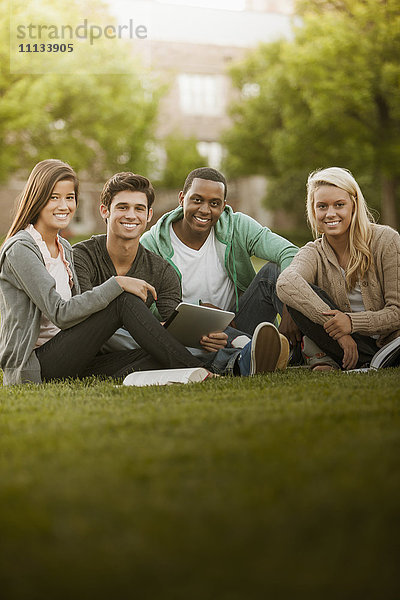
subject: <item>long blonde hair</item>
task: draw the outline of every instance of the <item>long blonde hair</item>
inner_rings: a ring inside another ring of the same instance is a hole
[[[350,171],[339,167],[330,167],[315,171],[309,175],[307,183],[307,218],[315,238],[320,237],[315,211],[315,205],[314,198],[316,190],[325,185],[337,187],[345,191],[350,195],[353,205],[353,212],[349,230],[349,252],[350,256],[346,271],[346,282],[348,289],[353,289],[359,278],[363,278],[365,274],[373,265],[373,258],[369,247],[372,233],[371,223],[375,221],[367,206],[365,199],[358,184]]]
[[[78,201],[78,196],[79,186],[77,176],[71,166],[57,159],[48,159],[37,163],[30,174],[26,184],[18,200],[15,217],[11,226],[6,236],[5,241],[17,232],[26,228],[30,223],[35,224],[41,211],[47,205],[57,181],[69,180],[74,183],[76,204]]]

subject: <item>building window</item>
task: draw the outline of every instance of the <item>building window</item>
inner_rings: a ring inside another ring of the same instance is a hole
[[[209,166],[216,169],[219,169],[221,165],[223,154],[223,152],[221,144],[217,142],[209,142],[201,141],[197,143],[197,147],[198,151],[203,157],[207,159]]]
[[[180,104],[183,113],[193,115],[219,116],[224,113],[225,104],[224,83],[224,77],[220,75],[186,74],[182,74],[178,76]]]

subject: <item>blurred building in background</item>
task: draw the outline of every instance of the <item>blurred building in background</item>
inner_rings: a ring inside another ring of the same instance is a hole
[[[223,148],[220,142],[221,134],[229,125],[228,107],[234,95],[228,70],[233,63],[242,59],[247,51],[261,42],[270,42],[281,37],[291,37],[291,19],[294,7],[294,0],[115,0],[109,6],[121,23],[130,18],[147,25],[149,39],[133,41],[133,49],[140,57],[146,67],[168,89],[161,100],[156,134],[159,141],[176,132],[188,138],[193,137],[197,139],[197,149],[209,166],[219,169],[223,158]],[[265,196],[267,181],[262,175],[230,180],[228,199],[233,208],[247,213],[266,225],[281,225],[272,221],[280,218],[263,209],[262,201]],[[176,206],[178,190],[157,190],[157,200],[154,207],[155,217]],[[160,145],[156,150],[158,164],[161,171],[165,158]],[[249,85],[242,93],[251,95],[258,91]]]
[[[146,68],[150,81],[143,81],[151,93],[152,79],[165,86],[166,91],[161,100],[156,135],[160,144],[155,146],[154,151],[159,176],[165,160],[161,142],[168,135],[178,131],[183,137],[196,137],[198,150],[208,165],[219,169],[223,156],[223,148],[220,142],[221,132],[229,126],[228,106],[234,95],[228,71],[232,63],[241,60],[247,51],[261,42],[270,42],[280,37],[290,37],[294,0],[109,0],[109,10],[121,25],[131,19],[136,24],[146,24],[148,36],[145,40],[132,40],[132,51]],[[280,229],[290,229],[289,222],[280,227],[279,217],[268,212],[262,206],[267,184],[265,177],[257,176],[230,180],[228,200],[235,210],[242,210],[262,223]],[[98,182],[82,181],[79,207],[70,233],[80,235],[103,231],[104,225],[99,214],[99,196],[102,185]],[[0,235],[6,232],[11,221],[10,200],[15,198],[25,182],[13,176],[6,186],[0,187]],[[153,222],[162,214],[177,205],[178,190],[157,190]],[[241,91],[246,94],[258,93],[252,85]],[[134,170],[134,164],[128,163],[125,168]]]
[[[162,139],[171,132],[179,131],[186,137],[194,136],[198,141],[198,151],[208,160],[209,166],[220,168],[223,151],[220,141],[221,132],[229,126],[227,107],[234,96],[228,71],[231,64],[242,59],[247,50],[254,47],[260,42],[269,42],[283,36],[291,36],[290,19],[293,12],[293,0],[263,0],[197,1],[135,0],[128,2],[121,0],[112,2],[114,12],[121,22],[129,17],[148,23],[148,40],[133,41],[134,52],[140,54],[145,66],[167,86],[167,92],[161,101],[157,133],[158,138]],[[251,95],[257,92],[250,86],[242,92]]]

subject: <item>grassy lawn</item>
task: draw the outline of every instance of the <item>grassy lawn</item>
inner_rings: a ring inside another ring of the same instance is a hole
[[[92,382],[0,389],[0,596],[3,600],[70,599],[233,600],[289,598],[394,599],[400,598],[400,369],[394,369],[366,375],[318,374],[295,370],[247,379],[222,379],[184,386],[139,389],[115,387],[111,382]]]

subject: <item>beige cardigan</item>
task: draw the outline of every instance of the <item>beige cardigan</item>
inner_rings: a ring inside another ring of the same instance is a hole
[[[337,306],[350,317],[352,324],[352,331],[365,335],[379,335],[378,345],[382,345],[400,335],[400,234],[388,226],[373,224],[370,244],[375,268],[368,271],[360,285],[365,311],[352,313],[346,290],[345,281],[334,252],[324,236],[303,246],[294,258],[290,266],[283,271],[277,282],[277,293],[282,302],[298,310],[314,322],[323,325],[330,317],[324,316],[322,312],[330,310],[328,306],[312,289],[309,284],[314,284],[323,289]]]

